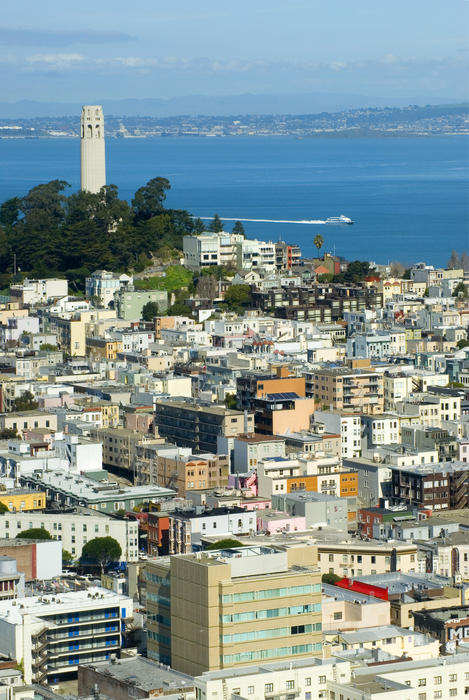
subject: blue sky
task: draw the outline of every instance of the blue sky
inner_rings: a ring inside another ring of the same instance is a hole
[[[199,0],[131,0],[103,0],[94,3],[65,0],[18,0],[3,5],[0,17],[0,76],[3,89],[1,101],[31,100],[74,102],[122,98],[169,97],[192,94],[233,95],[244,93],[305,93],[313,91],[417,99],[422,96],[438,99],[467,97],[469,0],[282,0]]]

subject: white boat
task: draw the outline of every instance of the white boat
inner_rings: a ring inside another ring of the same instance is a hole
[[[350,225],[354,223],[352,219],[342,214],[342,215],[335,217],[328,217],[325,222],[327,224],[346,224]]]

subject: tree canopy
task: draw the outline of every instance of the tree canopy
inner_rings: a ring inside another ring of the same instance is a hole
[[[9,512],[9,510],[7,506],[2,502],[0,502],[0,514],[2,514],[8,512]]]
[[[148,301],[143,307],[141,316],[143,321],[152,321],[158,314],[158,306],[157,302],[153,301]]]
[[[33,410],[38,408],[38,403],[35,399],[34,395],[30,391],[26,391],[21,394],[21,396],[15,399],[12,405],[13,412]]]
[[[212,550],[227,549],[245,546],[242,542],[233,538],[226,538],[210,544],[205,548],[208,550]]]
[[[18,264],[23,273],[36,276],[66,276],[74,285],[76,290],[84,290],[84,279],[99,268],[116,270],[143,269],[159,251],[182,250],[182,236],[194,233],[194,221],[188,211],[164,208],[166,193],[170,188],[169,180],[157,176],[137,190],[130,204],[120,199],[117,187],[113,185],[104,186],[98,193],[79,191],[67,195],[68,183],[59,179],[33,187],[23,198],[15,197],[0,204],[0,269],[12,274],[14,253]]]
[[[229,310],[241,313],[252,304],[251,291],[249,285],[241,284],[234,284],[229,287],[225,294],[224,301]]]
[[[106,565],[117,560],[121,557],[122,551],[120,544],[113,538],[109,536],[95,538],[87,542],[83,547],[81,557],[81,561],[85,561],[90,560],[95,562],[101,567],[102,571]]]
[[[223,224],[218,214],[216,212],[210,224],[210,231],[218,233],[223,231]]]
[[[54,539],[50,533],[44,528],[32,528],[30,529],[21,531],[20,533],[15,536],[18,538],[25,539],[29,539],[50,540]]]

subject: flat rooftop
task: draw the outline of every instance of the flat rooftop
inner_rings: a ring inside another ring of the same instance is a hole
[[[163,668],[157,663],[143,657],[128,658],[122,657],[115,663],[111,663],[107,661],[101,662],[94,662],[87,664],[83,664],[83,668],[88,668],[104,675],[148,691],[164,688],[166,696],[168,690],[174,689],[175,690],[184,686],[193,687],[193,677],[185,674],[165,667]]]
[[[154,499],[164,497],[171,497],[175,495],[175,491],[167,488],[149,485],[145,486],[123,486],[101,481],[96,481],[85,476],[72,475],[64,471],[43,471],[39,470],[25,477],[35,482],[38,486],[49,488],[83,499],[102,502],[111,500],[140,499]]]

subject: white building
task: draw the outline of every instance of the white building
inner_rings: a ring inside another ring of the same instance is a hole
[[[104,270],[96,270],[91,276],[86,278],[85,283],[85,294],[88,299],[95,297],[99,299],[100,304],[105,307],[109,307],[110,303],[114,301],[114,296],[115,292],[121,289],[125,289],[133,285],[133,277],[126,274],[115,273]]]
[[[17,342],[23,334],[35,334],[39,332],[39,319],[36,317],[24,316],[26,317],[13,317],[9,318],[6,325],[0,325],[0,344],[4,344],[8,342]]]
[[[276,259],[275,244],[271,242],[267,242],[249,239],[243,239],[237,243],[236,248],[237,249],[236,264],[238,270],[260,270],[264,272],[274,271],[276,268]]]
[[[138,521],[116,519],[94,511],[83,508],[73,513],[40,513],[36,512],[20,513],[7,513],[0,518],[0,538],[11,539],[16,537],[20,532],[33,528],[44,528],[54,537],[62,542],[62,547],[73,555],[77,560],[81,555],[83,546],[92,539],[99,537],[112,537],[119,542],[122,550],[121,561],[133,562],[138,560]],[[51,578],[51,576],[41,576],[37,578]]]
[[[119,655],[121,644],[121,635],[125,628],[125,621],[133,615],[133,600],[102,588],[90,588],[83,591],[71,592],[48,596],[36,596],[0,602],[0,653],[8,658],[16,659],[23,664],[25,682],[53,683],[77,673],[78,665],[110,659],[112,653]]]
[[[328,698],[328,682],[337,679],[344,683],[351,679],[351,669],[350,662],[333,659],[310,658],[296,659],[274,662],[268,660],[263,664],[203,673],[194,679],[197,700],[207,700],[211,698],[229,698],[236,696],[248,700],[263,700],[267,698],[287,698],[291,696],[300,700],[319,700]]]
[[[399,421],[397,416],[390,416],[383,414],[384,415],[373,416],[365,415],[361,416],[362,428],[362,448],[367,448],[373,445],[379,445],[396,444],[400,442],[400,438]]]
[[[207,267],[220,265],[226,267],[231,267],[236,265],[236,244],[244,239],[242,235],[225,232],[216,233],[207,231],[200,235],[196,236],[183,236],[184,265],[190,269],[198,271],[203,268]]]
[[[339,434],[341,437],[341,454],[343,458],[347,458],[359,456],[361,452],[361,417],[356,415],[343,414],[331,411],[315,411],[314,416],[315,423],[319,423],[323,424],[326,432],[333,434]]]
[[[24,305],[34,306],[38,304],[46,304],[53,299],[62,298],[68,294],[68,281],[64,279],[53,278],[37,279],[32,280],[25,278],[21,284],[11,285],[10,289],[12,301],[18,300]]]
[[[82,108],[80,127],[81,165],[81,189],[93,193],[98,193],[102,187],[106,185],[105,150],[104,125],[104,120],[102,107],[97,105],[87,105]]]

